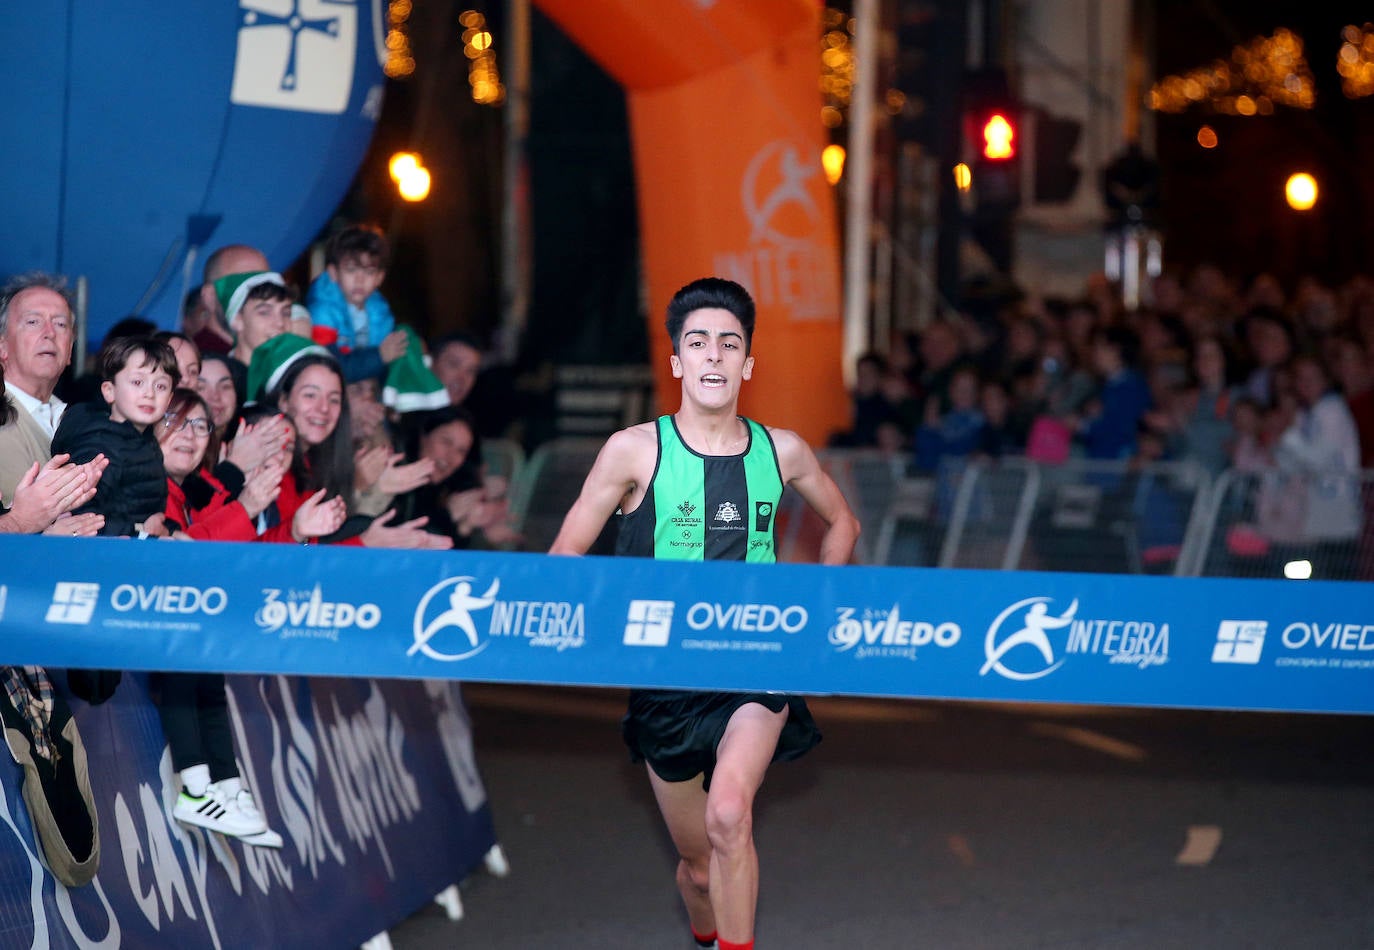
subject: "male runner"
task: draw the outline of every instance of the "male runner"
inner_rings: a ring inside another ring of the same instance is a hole
[[[848,564],[860,527],[834,482],[824,473],[810,447],[793,431],[766,427],[737,415],[740,386],[753,372],[750,350],[755,320],[754,302],[740,284],[708,277],[681,288],[668,305],[666,327],[673,343],[672,372],[681,382],[681,403],[677,413],[619,431],[606,442],[550,550],[555,554],[585,554],[617,508],[622,514],[617,554],[680,560],[720,559],[770,563],[775,560],[774,519],[784,486],[792,486],[828,526],[819,551],[822,564]],[[645,760],[656,799],[680,858],[676,878],[698,946],[734,950],[752,949],[759,874],[752,833],[752,804],[770,761],[797,758],[821,738],[802,698],[775,693],[761,694],[634,690],[624,724],[625,739],[635,760]]]

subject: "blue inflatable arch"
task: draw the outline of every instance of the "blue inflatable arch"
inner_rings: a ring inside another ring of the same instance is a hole
[[[138,311],[167,327],[175,325],[184,276],[197,283],[204,254],[227,243],[247,243],[263,249],[274,266],[287,267],[309,244],[347,191],[369,142],[382,104],[386,0],[184,0],[176,5],[152,0],[74,0],[63,4],[0,4],[0,34],[6,37],[5,149],[0,150],[0,181],[6,182],[0,212],[0,273],[45,269],[87,279],[90,293],[90,340],[97,343],[114,320]]]

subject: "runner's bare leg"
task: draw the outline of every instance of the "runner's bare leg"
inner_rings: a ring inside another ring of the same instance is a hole
[[[717,747],[717,761],[710,793],[702,793],[699,782],[667,783],[650,774],[661,811],[682,859],[678,872],[678,882],[693,928],[704,934],[716,930],[722,939],[745,943],[753,937],[758,888],[758,862],[752,834],[753,803],[789,713],[786,709],[773,713],[759,704],[747,704],[734,713]],[[710,918],[701,912],[702,858],[706,860],[706,886]]]

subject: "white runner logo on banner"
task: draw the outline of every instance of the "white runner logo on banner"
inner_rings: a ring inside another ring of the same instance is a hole
[[[422,598],[416,610],[413,627],[415,640],[407,652],[408,657],[419,651],[432,659],[446,662],[460,660],[476,654],[486,647],[487,641],[480,639],[472,617],[472,611],[490,608],[495,601],[500,585],[499,579],[493,581],[487,590],[480,596],[472,596],[474,577],[462,576],[445,580],[431,587]],[[437,633],[449,629],[459,629],[466,638],[469,648],[459,653],[442,653],[428,644]],[[427,621],[429,604],[441,591],[451,587],[447,607]]]
[[[839,288],[835,281],[821,202],[830,200],[819,160],[819,151],[803,143],[778,139],[764,144],[750,160],[740,179],[741,210],[751,226],[747,246],[719,250],[713,264],[717,275],[749,286],[759,307],[784,307],[790,320],[835,320],[839,311]]]
[[[1074,600],[1066,611],[1058,617],[1049,614],[1047,605],[1053,600],[1047,597],[1032,597],[1015,603],[1001,612],[987,631],[985,643],[986,662],[980,671],[982,676],[993,670],[1005,678],[1016,680],[1038,679],[1051,673],[1063,663],[1062,659],[1056,661],[1047,631],[1065,628],[1072,623],[1078,608],[1078,599]],[[1023,672],[1010,668],[1002,662],[1006,654],[1015,648],[1023,645],[1034,647],[1045,662],[1043,668],[1032,672]],[[998,641],[1001,627],[1006,620],[1025,608],[1021,628]]]

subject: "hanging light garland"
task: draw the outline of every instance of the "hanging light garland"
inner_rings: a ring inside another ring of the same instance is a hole
[[[821,38],[821,64],[820,87],[823,99],[821,117],[825,128],[837,128],[843,124],[853,89],[855,64],[853,36],[854,21],[843,11],[827,7],[823,14],[823,34]]]
[[[388,53],[383,69],[385,74],[391,79],[402,79],[409,78],[415,70],[415,62],[410,44],[407,25],[412,11],[412,0],[391,0],[388,7],[388,30],[385,42]]]
[[[488,29],[484,15],[476,10],[468,10],[460,15],[459,20],[464,29],[462,35],[465,56],[469,63],[469,80],[472,98],[476,103],[486,105],[499,105],[505,100],[505,88],[501,81],[497,65],[493,35]]]
[[[1337,55],[1337,70],[1342,78],[1342,90],[1347,97],[1353,99],[1365,97],[1374,94],[1374,24],[1365,23],[1362,28],[1350,24],[1342,30],[1343,43]]]
[[[1247,116],[1272,114],[1276,105],[1310,110],[1316,102],[1314,78],[1303,53],[1303,40],[1291,30],[1280,28],[1271,36],[1261,36],[1234,48],[1230,60],[1218,60],[1207,66],[1162,78],[1149,92],[1149,108],[1162,112],[1179,113],[1193,106],[1199,106],[1216,113]]]

